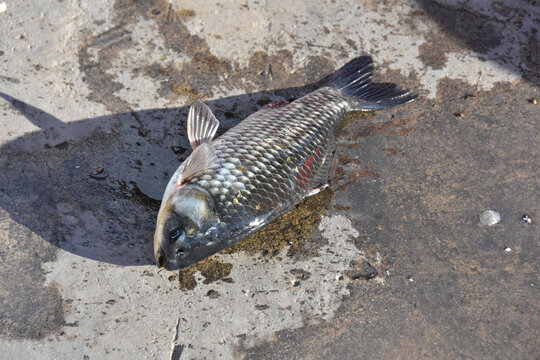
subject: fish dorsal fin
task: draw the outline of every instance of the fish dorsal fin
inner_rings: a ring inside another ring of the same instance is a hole
[[[178,179],[177,184],[179,186],[183,184],[193,178],[197,176],[209,168],[214,164],[217,158],[213,144],[210,142],[205,142],[200,145],[195,148],[195,149],[185,162],[184,167]]]
[[[219,126],[219,122],[215,117],[209,107],[197,99],[192,105],[189,111],[187,123],[187,133],[190,144],[193,150],[194,150],[200,145],[204,143],[210,142],[213,138]]]

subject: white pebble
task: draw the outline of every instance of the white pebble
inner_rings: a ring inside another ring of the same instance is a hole
[[[501,221],[501,217],[499,213],[495,211],[491,210],[486,210],[480,214],[480,223],[483,225],[492,226],[500,222]]]
[[[1,2],[3,3],[0,3],[0,13],[2,13],[6,11],[7,9],[7,4],[5,2]]]

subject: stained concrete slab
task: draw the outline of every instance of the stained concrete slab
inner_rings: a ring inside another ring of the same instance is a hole
[[[61,359],[84,358],[420,358],[535,358],[539,356],[538,278],[540,195],[539,170],[539,10],[531,1],[315,1],[292,7],[286,1],[95,1],[85,4],[74,1],[24,1],[6,1],[6,11],[0,13],[0,237],[0,283],[0,353],[3,358]],[[421,94],[416,102],[395,109],[348,117],[339,130],[339,160],[334,189],[305,202],[255,237],[189,271],[167,272],[153,266],[151,243],[157,207],[168,177],[190,152],[184,129],[188,106],[195,98],[206,101],[223,124],[222,132],[273,99],[295,99],[310,90],[309,86],[352,58],[365,53],[374,56],[379,80],[396,82]],[[500,213],[503,221],[491,227],[481,226],[478,215],[489,208]],[[350,276],[366,260],[379,274],[370,280]]]

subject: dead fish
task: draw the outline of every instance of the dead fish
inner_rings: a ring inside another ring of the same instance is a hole
[[[371,111],[403,104],[413,100],[416,95],[393,84],[371,82],[373,66],[370,56],[362,56],[351,61],[333,74],[324,86],[295,101],[274,103],[259,110],[219,137],[214,139],[219,123],[209,108],[200,101],[194,102],[189,111],[187,122],[187,133],[193,152],[178,168],[167,185],[158,215],[154,241],[154,249],[157,266],[173,270],[191,265],[236,243],[275,219],[305,198],[313,195],[327,187],[335,156],[336,144],[334,128],[349,111]]]

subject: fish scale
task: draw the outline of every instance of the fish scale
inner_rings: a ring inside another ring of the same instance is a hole
[[[157,264],[171,270],[187,266],[234,244],[278,217],[303,199],[316,193],[327,185],[334,165],[335,142],[334,129],[348,111],[369,111],[391,107],[413,100],[416,96],[391,84],[371,83],[372,59],[365,56],[354,59],[329,77],[322,87],[292,103],[274,102],[248,117],[218,138],[213,139],[220,123],[207,106],[197,100],[191,107],[188,115],[187,132],[193,151],[174,173],[164,193],[154,236],[154,249]]]
[[[261,218],[268,222],[279,216],[292,204],[299,202],[310,189],[323,184],[313,184],[310,180],[315,177],[325,158],[325,150],[331,146],[335,126],[343,118],[349,107],[347,99],[332,88],[322,88],[292,103],[276,108],[264,109],[250,116],[217,139],[213,143],[216,150],[217,164],[200,177],[193,178],[189,182],[200,186],[214,195],[214,206],[221,219],[221,227],[231,231],[235,229],[243,230],[256,219]],[[312,159],[307,166],[306,159]],[[225,170],[230,177],[224,177]],[[230,169],[238,170],[231,174]],[[241,142],[243,138],[250,139]]]

